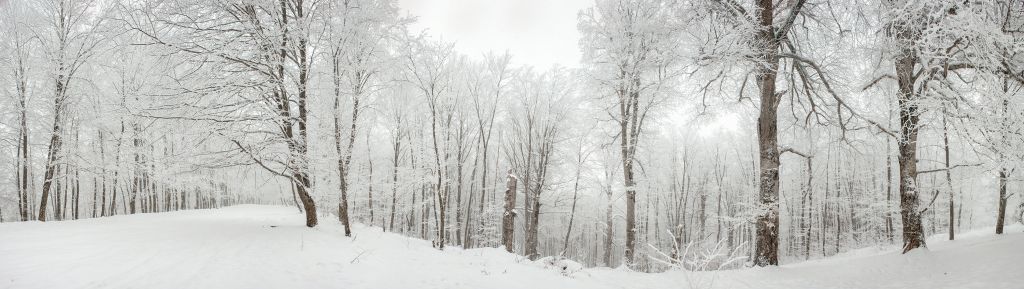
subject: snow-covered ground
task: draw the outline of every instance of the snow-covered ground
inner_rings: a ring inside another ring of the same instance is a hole
[[[74,221],[41,223],[37,222],[0,224],[0,288],[421,288],[689,288],[1024,288],[1024,226],[1011,226],[1005,236],[994,236],[991,229],[961,234],[958,241],[929,240],[930,250],[903,255],[893,251],[863,250],[840,257],[769,268],[762,268],[715,272],[671,272],[651,274],[604,268],[585,269],[568,275],[496,249],[432,249],[430,242],[382,232],[377,228],[357,227],[352,238],[343,237],[336,222],[323,220],[321,227],[310,229],[303,226],[303,218],[294,208],[246,205],[221,209],[124,216]]]

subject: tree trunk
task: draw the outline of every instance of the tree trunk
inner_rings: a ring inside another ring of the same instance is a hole
[[[996,234],[1002,234],[1004,230],[1004,225],[1006,212],[1007,200],[1008,197],[1006,192],[1007,188],[1007,183],[1010,171],[1004,167],[1000,167],[999,174],[999,194],[996,224]],[[1007,134],[1011,129],[1008,125],[1009,110],[1009,99],[1005,97],[1002,101],[1002,112],[1003,116],[1002,131],[1002,138],[1003,143],[1007,143]],[[1009,91],[1008,80],[1004,79],[1002,88],[1005,95]]]
[[[611,261],[613,242],[614,231],[613,222],[613,203],[612,201],[613,193],[610,186],[606,189],[607,203],[605,223],[606,231],[605,235],[604,250],[604,262],[605,266],[611,267]]]
[[[949,218],[948,227],[948,236],[949,240],[955,240],[954,213],[954,198],[951,174],[950,153],[948,132],[948,128],[945,111],[943,111],[942,123],[943,125],[943,136],[944,158],[946,168],[945,172],[948,194],[948,220]]]
[[[570,213],[569,220],[567,227],[565,236],[563,242],[563,247],[560,254],[564,255],[569,245],[569,241],[572,230],[574,218],[576,210],[578,197],[580,176],[582,168],[582,158],[578,160],[576,173],[573,190],[573,195]]]
[[[893,233],[894,229],[891,211],[892,199],[892,179],[891,145],[887,139],[886,150],[886,173],[887,179],[886,196],[885,211],[886,231],[889,242],[893,242]]]
[[[804,250],[805,260],[809,259],[811,239],[811,210],[810,206],[813,205],[813,165],[812,158],[806,158],[807,166],[807,179],[805,195],[801,203],[801,228],[804,232]],[[805,212],[807,217],[803,217]]]
[[[756,41],[763,45],[757,59],[764,62],[759,65],[756,72],[760,98],[760,113],[757,121],[759,146],[760,172],[759,200],[761,205],[760,212],[756,222],[756,239],[754,264],[758,266],[778,265],[779,191],[779,150],[777,140],[777,111],[779,98],[776,94],[776,80],[778,66],[777,51],[779,44],[778,40],[775,36],[773,26],[774,15],[773,0],[758,0],[758,20],[762,28],[755,35]]]
[[[916,156],[917,148],[919,113],[917,105],[917,94],[913,91],[915,79],[913,69],[917,60],[916,56],[910,48],[905,48],[895,61],[896,74],[899,85],[898,99],[900,124],[899,159],[899,173],[900,207],[903,226],[903,253],[917,248],[926,246],[919,206],[919,194],[917,184],[917,160]],[[901,35],[909,32],[900,32]]]
[[[45,172],[38,216],[38,221],[47,221],[46,211],[49,195],[55,181],[55,175],[59,152],[61,145],[61,120],[62,104],[59,98],[55,104],[55,111],[54,122],[48,152],[47,163]],[[57,83],[58,98],[60,92],[64,89],[60,79]],[[55,208],[56,212],[61,208]]]
[[[394,140],[393,159],[392,184],[391,182],[392,192],[392,198],[388,230],[390,231],[394,231],[395,214],[397,202],[398,178],[398,173],[401,143],[401,133],[395,133]],[[401,125],[400,119],[395,129],[400,129]]]
[[[516,214],[514,210],[516,199],[516,187],[518,182],[517,178],[513,175],[511,170],[509,170],[507,178],[504,207],[502,230],[502,243],[507,251],[514,254],[514,232],[515,218]]]
[[[348,207],[348,173],[351,156],[356,136],[357,122],[359,114],[359,85],[356,86],[352,98],[352,122],[350,128],[348,141],[344,150],[342,147],[340,120],[340,84],[341,73],[339,63],[340,50],[336,50],[333,55],[333,74],[335,99],[334,100],[334,124],[335,146],[338,157],[339,185],[340,197],[338,211],[338,217],[344,228],[345,236],[351,236],[350,219]]]
[[[19,95],[19,104],[20,116],[19,121],[18,158],[16,172],[19,194],[19,215],[22,221],[28,221],[30,217],[29,188],[28,189],[29,177],[29,169],[28,136],[29,132],[27,124],[27,105],[26,101],[27,97],[24,76],[24,69],[19,55],[18,83],[17,88]]]
[[[999,173],[999,196],[997,214],[996,225],[995,229],[997,234],[1003,234],[1004,230],[1004,225],[1006,212],[1007,200],[1007,182],[1008,176],[1007,169],[1003,168],[1000,168]]]
[[[463,144],[464,146],[464,126],[460,125],[457,140],[456,159],[457,163],[456,168],[456,198],[454,203],[456,212],[455,217],[456,222],[455,231],[456,235],[452,243],[458,243],[463,241],[462,234],[463,215],[462,202],[463,180],[463,164],[465,160],[463,156],[465,154]]]
[[[369,220],[368,224],[373,225],[374,215],[373,188],[373,171],[372,152],[370,151],[369,136],[367,136],[367,140],[368,176],[367,182],[368,188],[368,199],[367,204],[369,211]]]

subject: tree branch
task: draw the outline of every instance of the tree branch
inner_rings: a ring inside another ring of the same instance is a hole
[[[797,0],[797,1],[793,8],[791,9],[789,14],[775,34],[776,39],[781,39],[786,36],[795,21],[795,19],[800,13],[803,7],[807,0]]]
[[[937,172],[942,172],[951,170],[960,167],[971,167],[983,165],[980,163],[975,163],[973,164],[960,164],[945,168],[943,168],[927,170],[918,171],[917,173],[918,175]]]
[[[791,53],[780,53],[778,57],[783,57],[790,58],[799,63],[803,63],[809,65],[818,75],[820,80],[828,92],[837,102],[841,106],[845,108],[854,116],[874,126],[883,132],[895,138],[897,135],[888,128],[879,123],[869,119],[859,114],[841,98],[824,76],[824,74],[820,67],[814,62],[810,60]],[[806,80],[806,75],[801,67],[798,69]]]
[[[780,155],[787,152],[809,159],[813,157],[812,155],[805,153],[799,151],[791,147],[783,147],[779,150]]]

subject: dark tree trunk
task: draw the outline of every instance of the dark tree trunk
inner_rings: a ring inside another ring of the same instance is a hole
[[[754,264],[758,266],[778,265],[779,189],[779,151],[777,137],[777,110],[780,98],[776,95],[776,81],[778,65],[777,51],[779,42],[774,33],[774,13],[773,0],[759,0],[757,16],[762,28],[756,32],[755,38],[762,46],[758,59],[763,62],[758,66],[756,74],[761,103],[759,116],[757,121],[758,128],[760,170],[759,199],[761,206],[759,215],[756,222],[756,238]]]
[[[354,92],[352,98],[352,124],[349,131],[348,141],[342,150],[341,129],[341,122],[339,114],[341,113],[341,70],[339,60],[340,54],[342,53],[340,49],[336,49],[332,55],[332,59],[334,76],[334,144],[336,153],[338,153],[338,189],[341,193],[341,199],[338,203],[338,219],[345,228],[345,237],[352,236],[352,231],[348,213],[348,172],[349,164],[352,159],[352,148],[355,141],[355,126],[359,116],[359,102],[358,91]]]
[[[913,71],[917,58],[915,53],[909,48],[904,48],[895,60],[896,75],[899,86],[898,100],[900,125],[900,139],[898,143],[899,151],[899,175],[900,205],[903,228],[903,253],[917,248],[926,246],[919,206],[919,193],[917,185],[917,161],[916,157],[918,132],[919,114],[917,103],[917,95],[914,91],[915,76]],[[900,35],[910,33],[901,30]]]
[[[995,229],[997,234],[1003,234],[1007,203],[1008,196],[1007,195],[1007,184],[1008,174],[1006,168],[1001,168],[999,172],[999,195],[997,216]]]
[[[49,145],[46,168],[43,181],[42,194],[40,201],[40,207],[38,215],[38,221],[47,221],[46,211],[49,195],[55,179],[56,168],[59,156],[59,152],[62,144],[61,133],[61,126],[62,118],[61,116],[63,104],[60,96],[64,88],[62,77],[59,75],[56,82],[57,90],[57,98],[55,101],[55,113],[53,126]],[[55,208],[55,211],[59,211],[60,208]]]

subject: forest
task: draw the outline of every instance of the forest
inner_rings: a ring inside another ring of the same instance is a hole
[[[783,265],[838,256],[864,248],[892,246],[902,254],[929,247],[929,235],[954,240],[975,229],[1002,234],[1024,218],[1023,179],[1024,149],[1024,2],[1016,0],[594,0],[575,15],[580,59],[564,60],[575,65],[536,67],[518,59],[513,51],[467,53],[455,42],[413,25],[419,20],[396,0],[0,0],[0,222],[49,223],[86,219],[117,219],[127,215],[221,208],[246,204],[277,205],[302,214],[306,231],[338,225],[338,235],[353,239],[366,227],[428,241],[437,250],[498,248],[533,261],[557,256],[590,267],[624,267],[637,272],[700,271]]]

